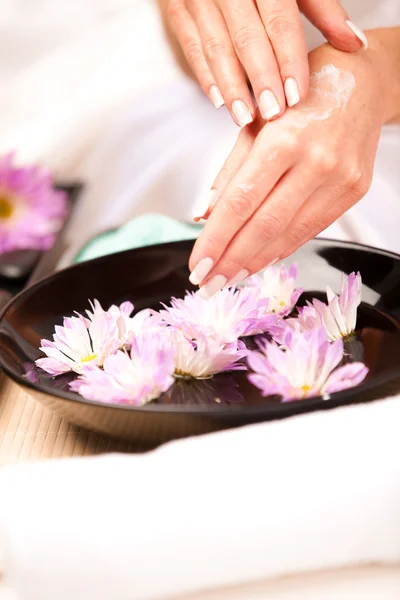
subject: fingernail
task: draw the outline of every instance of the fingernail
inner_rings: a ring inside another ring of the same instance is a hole
[[[204,201],[200,202],[198,206],[195,207],[195,213],[192,219],[196,222],[199,222],[206,214],[210,207],[211,207],[216,194],[216,189],[211,189],[207,195]]]
[[[271,119],[277,116],[280,112],[280,108],[279,103],[275,95],[269,90],[264,90],[261,94],[259,100],[259,106],[262,117],[267,120]]]
[[[222,95],[220,90],[217,85],[212,85],[210,89],[209,94],[211,101],[215,107],[217,109],[221,108],[224,104],[225,103]]]
[[[227,278],[222,275],[216,275],[205,285],[201,287],[199,293],[201,297],[207,299],[212,297],[216,293],[224,287],[227,282]]]
[[[246,279],[249,275],[249,271],[245,269],[243,269],[234,277],[227,283],[225,287],[232,287],[238,283],[241,282]]]
[[[265,269],[266,269],[273,266],[274,265],[281,259],[278,258],[280,257],[276,258],[268,264],[266,265]]]
[[[368,41],[366,36],[364,32],[350,20],[345,20],[346,23],[356,36],[362,43],[365,50],[368,49]]]
[[[288,78],[285,82],[284,87],[286,99],[289,107],[293,107],[295,105],[299,103],[300,99],[299,89],[296,80],[293,78]]]
[[[253,121],[253,118],[251,112],[248,107],[243,101],[239,100],[235,100],[232,105],[232,111],[237,122],[242,129],[244,127]]]
[[[209,257],[207,257],[201,260],[200,260],[191,274],[188,280],[194,285],[198,285],[208,274],[213,267],[214,261]]]

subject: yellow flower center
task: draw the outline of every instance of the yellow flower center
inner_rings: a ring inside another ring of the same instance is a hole
[[[81,359],[81,363],[85,364],[86,363],[91,362],[91,361],[96,359],[97,357],[97,355],[95,354],[91,354],[86,356]]]
[[[307,385],[303,385],[302,388],[301,388],[305,396],[307,393],[311,388],[311,386]]]
[[[14,211],[14,207],[12,203],[7,196],[0,196],[0,219],[7,219],[11,217]]]

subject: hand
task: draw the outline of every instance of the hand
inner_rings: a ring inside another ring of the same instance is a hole
[[[237,143],[215,183],[215,202],[205,228],[195,245],[190,260],[191,282],[201,284],[204,295],[211,295],[227,284],[240,280],[289,255],[328,226],[360,199],[366,193],[372,178],[374,161],[381,129],[385,116],[385,98],[389,99],[396,79],[391,74],[388,82],[380,72],[381,60],[389,60],[373,51],[345,55],[326,45],[310,53],[310,69],[318,74],[312,76],[309,96],[306,102],[286,112],[281,119],[265,124],[260,118],[241,132]]]
[[[337,49],[350,52],[358,50],[367,42],[364,34],[352,24],[338,0],[227,0],[159,0],[164,15],[178,40],[189,64],[205,93],[217,108],[225,103],[237,124],[242,127],[254,120],[256,109],[246,78],[248,78],[263,118],[270,120],[285,112],[286,103],[291,107],[307,96],[309,77],[307,52],[299,9],[303,12]]]

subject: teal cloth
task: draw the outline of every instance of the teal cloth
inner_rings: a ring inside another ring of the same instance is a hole
[[[75,258],[74,262],[83,262],[91,259],[125,250],[151,245],[182,240],[196,239],[202,230],[202,226],[187,224],[177,221],[161,214],[146,214],[128,222],[116,230],[110,231],[100,235],[88,242]]]

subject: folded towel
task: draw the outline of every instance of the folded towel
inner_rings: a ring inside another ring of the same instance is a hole
[[[118,229],[101,234],[89,242],[81,251],[75,259],[75,262],[80,262],[121,251],[144,246],[168,242],[191,239],[195,239],[199,234],[202,228],[201,226],[186,224],[160,214],[146,214],[130,221]]]
[[[400,418],[400,397],[368,404],[341,408],[170,443],[148,454],[65,460],[5,468],[0,473],[0,529],[4,537],[8,581],[16,587],[19,600],[63,600],[95,598],[99,600],[155,600],[181,594],[184,599],[193,591],[288,574],[353,565],[400,563],[400,438],[397,431]]]

